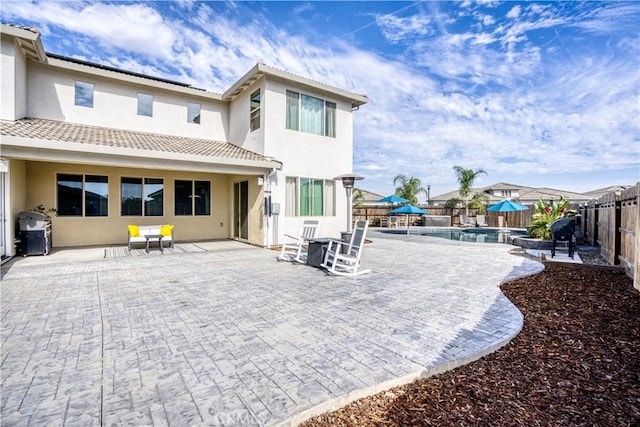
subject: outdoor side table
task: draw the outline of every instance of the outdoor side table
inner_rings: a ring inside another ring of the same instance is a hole
[[[150,240],[157,239],[158,239],[159,248],[160,252],[163,252],[163,245],[162,241],[163,237],[161,234],[153,234],[151,235],[144,235],[144,236],[146,240],[146,253],[149,253],[149,244]]]
[[[323,262],[329,243],[333,239],[327,238],[316,238],[308,240],[307,261],[307,265],[319,268]]]

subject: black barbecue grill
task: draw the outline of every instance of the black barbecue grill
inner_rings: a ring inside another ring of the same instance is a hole
[[[557,242],[567,242],[568,246],[568,254],[573,260],[574,256],[574,237],[576,224],[573,218],[562,218],[553,222],[550,226],[552,233],[552,238],[553,244],[551,253],[552,259],[555,255]]]

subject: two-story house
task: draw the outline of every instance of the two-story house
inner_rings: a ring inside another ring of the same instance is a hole
[[[303,220],[312,217],[320,220],[320,234],[337,236],[346,227],[347,203],[341,183],[332,178],[352,171],[353,145],[353,111],[366,102],[368,98],[258,63],[223,94],[211,93],[185,84],[46,53],[38,30],[1,24],[1,92],[0,119],[1,147],[0,182],[2,256],[12,255],[17,213],[40,205],[57,210],[53,215],[53,247],[125,244],[128,224],[174,224],[176,240],[234,239],[261,246],[276,245],[284,233],[296,234]]]

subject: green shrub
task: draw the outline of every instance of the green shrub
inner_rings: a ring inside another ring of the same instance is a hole
[[[568,209],[569,203],[562,195],[559,201],[555,202],[555,201],[550,205],[546,204],[541,197],[535,206],[537,211],[533,216],[533,220],[531,224],[527,229],[528,233],[530,236],[546,240],[550,240],[552,237],[552,233],[550,227],[553,222],[560,218],[575,216],[576,212]]]

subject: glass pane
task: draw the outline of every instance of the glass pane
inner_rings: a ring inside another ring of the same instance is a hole
[[[312,215],[317,216],[323,216],[323,180],[313,180],[312,208]]]
[[[195,215],[210,215],[210,181],[195,181],[194,206],[195,204]]]
[[[299,94],[291,91],[287,91],[286,106],[286,129],[299,130],[298,120],[299,116]]]
[[[311,180],[307,178],[300,178],[300,201],[299,216],[307,216],[311,215]]]
[[[324,134],[323,124],[324,100],[305,95],[301,95],[301,109],[300,130],[304,132],[320,135]]]
[[[153,109],[153,96],[148,94],[138,93],[138,102],[137,113],[138,115],[152,117]]]
[[[87,175],[85,178],[85,216],[108,216],[108,176],[99,176]]]
[[[163,192],[164,190],[163,179],[145,178],[144,193],[144,202],[145,206],[144,211],[144,216],[163,216]]]
[[[192,215],[192,204],[191,200],[192,192],[192,181],[180,180],[175,180],[175,195],[174,212],[176,216],[187,215]]]
[[[189,103],[188,101],[187,106],[187,119],[188,123],[193,123],[200,124],[201,105],[196,103]]]
[[[142,216],[142,178],[127,178],[123,177],[121,180],[121,216]]]
[[[62,216],[82,216],[82,175],[58,174],[57,177],[57,215]]]
[[[93,107],[94,93],[94,84],[79,81],[75,81],[75,105],[89,107]]]
[[[250,128],[252,131],[260,128],[260,104],[261,102],[260,91],[258,90],[251,95],[250,102]]]
[[[326,102],[325,109],[326,107],[325,114],[325,136],[335,137],[335,124],[336,104],[331,102]]]
[[[297,196],[297,178],[293,177],[286,177],[286,185],[285,208],[285,216],[296,216]]]

